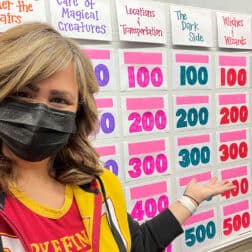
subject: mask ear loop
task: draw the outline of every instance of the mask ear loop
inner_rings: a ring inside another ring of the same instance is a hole
[[[76,110],[77,113],[83,111],[84,112],[85,101],[83,97],[79,97],[77,111]]]
[[[79,102],[77,103],[81,104],[85,104],[85,100],[84,97],[79,97]]]

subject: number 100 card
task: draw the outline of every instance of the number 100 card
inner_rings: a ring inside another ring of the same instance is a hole
[[[249,63],[249,57],[244,55],[238,54],[234,55],[234,53],[230,54],[222,54],[216,55],[216,70],[217,77],[216,80],[216,84],[218,88],[225,88],[229,89],[238,88],[244,88],[249,87],[250,80],[249,75],[250,64]]]
[[[181,51],[173,53],[172,68],[172,81],[174,89],[203,89],[208,89],[212,88],[212,76],[211,58],[210,54],[206,53],[200,53],[196,52],[190,53]]]
[[[157,50],[151,50],[144,49],[146,50],[137,49],[139,50],[131,49],[125,50],[119,50],[120,77],[121,89],[130,91],[139,90],[162,90],[167,89],[167,81],[166,74],[167,62],[166,55],[165,51],[161,49]]]

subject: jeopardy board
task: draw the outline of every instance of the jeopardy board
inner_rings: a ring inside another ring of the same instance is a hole
[[[184,232],[164,252],[204,252],[223,247],[252,235],[251,213],[252,185],[251,171],[252,131],[252,82],[251,73],[252,41],[251,16],[242,14],[188,6],[177,5],[151,0],[59,0],[52,1],[32,0],[22,0],[0,1],[0,33],[13,26],[32,21],[48,22],[63,35],[76,40],[84,54],[90,59],[100,91],[95,96],[99,122],[89,138],[100,157],[100,164],[120,179],[124,190],[129,214],[137,221],[141,223],[154,217],[164,210],[183,194],[189,181],[194,178],[201,184],[206,183],[216,175],[219,179],[232,181],[235,186],[233,190],[208,199],[200,205],[197,212],[183,224]],[[172,228],[168,226],[167,233]]]

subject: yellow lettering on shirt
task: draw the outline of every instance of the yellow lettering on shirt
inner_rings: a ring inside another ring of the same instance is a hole
[[[71,241],[74,245],[78,251],[80,251],[82,247],[78,245],[78,243],[76,241],[74,236],[73,235],[68,237],[70,238],[68,239],[71,239]]]
[[[70,236],[64,236],[66,237],[62,237],[60,240],[62,243],[64,247],[65,251],[66,252],[70,252],[72,251],[68,249],[71,248],[72,248],[73,245],[69,237]]]
[[[81,231],[81,233],[76,233],[75,235],[78,240],[81,244],[82,246],[87,245],[87,235],[85,231],[83,231],[85,230]]]
[[[39,243],[39,246],[41,250],[39,251],[46,252],[48,251],[49,242],[45,242],[43,243]]]
[[[60,242],[57,240],[51,240],[51,244],[52,244],[54,250],[52,251],[57,252],[62,252],[62,249],[60,247]]]
[[[40,250],[39,245],[34,243],[33,243],[30,245],[33,252],[39,252]]]
[[[89,244],[89,241],[86,233],[83,229],[80,233],[77,233],[73,235],[60,237],[60,238],[56,240],[56,239],[48,241],[46,241],[42,243],[34,243],[30,244],[31,250],[33,252],[62,252],[83,251],[87,251],[92,248]]]

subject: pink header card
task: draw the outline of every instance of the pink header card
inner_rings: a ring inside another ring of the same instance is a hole
[[[199,63],[208,64],[209,62],[209,56],[207,55],[188,54],[176,54],[175,59],[176,57],[176,62],[179,63]]]
[[[219,66],[235,66],[246,67],[247,65],[247,57],[245,56],[234,56],[220,55],[219,58]]]
[[[209,143],[210,141],[210,134],[205,134],[201,135],[198,135],[182,137],[178,137],[177,140],[177,145],[180,146],[194,145],[196,144]]]
[[[249,201],[247,200],[242,200],[244,201],[235,202],[237,203],[232,203],[223,207],[223,212],[224,216],[233,215],[233,214],[249,210]]]
[[[224,142],[238,141],[242,140],[246,140],[247,138],[247,130],[243,129],[245,130],[238,130],[225,132],[221,132],[219,136],[220,136],[220,141],[221,143]]]
[[[145,198],[151,196],[159,195],[165,193],[167,193],[168,189],[167,188],[167,182],[163,181],[161,182],[153,183],[140,186],[132,187],[130,190],[130,196],[131,200],[133,200]]]
[[[208,104],[209,102],[209,96],[179,96],[177,97],[176,98],[176,104],[179,105],[183,105],[200,104]]]
[[[128,144],[128,154],[131,155],[142,154],[149,153],[162,152],[166,150],[166,146],[165,140],[150,140],[152,141],[148,141],[131,143]]]
[[[133,52],[127,51],[125,52],[124,53],[124,64],[133,64],[156,65],[162,65],[163,61],[162,57],[162,53],[148,52]]]
[[[126,98],[126,109],[129,110],[144,110],[148,109],[152,110],[153,109],[157,109],[164,108],[164,99],[161,97],[157,97],[143,98],[140,97],[136,98]]]
[[[184,224],[184,226],[188,226],[198,224],[196,223],[201,223],[203,221],[207,220],[211,219],[210,220],[214,218],[215,214],[214,215],[214,210],[210,210],[208,211],[203,212],[196,214],[195,214],[188,219]]]
[[[180,186],[186,186],[193,178],[197,180],[195,181],[201,182],[205,182],[210,180],[212,176],[211,177],[211,172],[209,171],[210,172],[205,172],[192,175],[185,177],[179,179]]]
[[[101,59],[109,60],[111,56],[109,55],[111,54],[110,50],[98,49],[85,49],[83,50],[85,54],[90,58],[88,59],[95,60],[99,60],[97,59],[103,60]]]
[[[228,180],[234,178],[246,176],[248,175],[248,166],[246,165],[247,166],[243,166],[227,169],[223,170],[221,173],[222,179]]]

